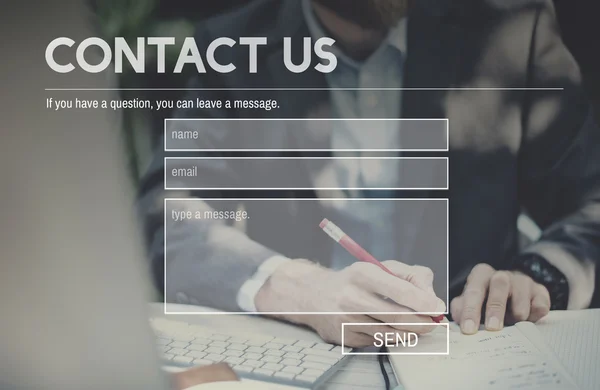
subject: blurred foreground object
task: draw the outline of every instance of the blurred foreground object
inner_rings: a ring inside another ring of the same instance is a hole
[[[167,388],[167,382],[159,370],[152,335],[146,319],[146,274],[142,272],[143,256],[131,205],[133,200],[117,128],[118,122],[110,110],[71,110],[53,111],[46,108],[46,98],[63,99],[112,99],[110,92],[45,91],[44,88],[105,88],[110,86],[105,74],[79,74],[59,75],[51,71],[44,60],[45,47],[53,37],[68,36],[76,40],[95,35],[89,28],[90,16],[82,1],[40,2],[24,1],[5,8],[1,15],[3,29],[2,46],[12,59],[2,62],[3,93],[0,102],[3,120],[0,147],[0,221],[1,270],[0,275],[0,304],[2,311],[0,334],[0,388],[33,390],[98,389],[158,390]],[[116,341],[127,339],[128,349]]]

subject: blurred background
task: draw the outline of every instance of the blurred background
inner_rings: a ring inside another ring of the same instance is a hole
[[[98,30],[109,43],[115,37],[125,37],[132,46],[136,42],[136,37],[159,36],[171,36],[176,38],[176,42],[180,45],[185,37],[193,36],[195,25],[202,20],[234,9],[254,0],[223,0],[213,1],[191,0],[90,0]],[[597,20],[600,9],[600,2],[581,0],[554,0],[564,41],[580,64],[590,99],[595,102],[596,112],[600,111],[600,49],[596,40],[600,35],[600,25]],[[163,127],[163,119],[172,116],[169,110],[154,111],[132,110],[124,110],[123,126],[122,131],[127,147],[130,171],[133,182],[136,183],[148,164],[151,151],[159,142]],[[152,70],[156,63],[155,57],[147,54],[147,73],[137,74],[130,70],[121,74],[118,82],[120,88],[184,88],[195,69],[185,66],[181,74],[166,73],[159,74]],[[179,99],[183,91],[121,91],[123,100],[134,97],[146,99]],[[180,46],[168,46],[167,57],[167,68],[176,62]]]
[[[191,0],[88,0],[96,28],[105,40],[110,42],[116,37],[125,37],[133,49],[137,37],[162,36],[175,37],[176,45],[167,47],[166,68],[174,66],[184,38],[193,36],[197,24],[205,19],[234,10],[256,0],[223,0],[213,1]],[[597,20],[600,13],[600,2],[581,0],[553,0],[563,40],[579,64],[583,75],[585,88],[598,116],[600,112],[600,46],[596,43],[600,34],[600,24]],[[146,170],[154,150],[160,142],[163,130],[163,119],[175,116],[170,109],[160,111],[140,110],[122,110],[122,135],[126,149],[131,183],[135,189],[141,176]],[[119,91],[123,100],[136,98],[153,100],[160,99],[176,100],[182,98],[185,91],[176,89],[184,88],[195,72],[194,67],[184,67],[182,74],[164,73],[159,75],[156,71],[156,56],[146,51],[146,73],[138,74],[129,69],[118,75],[117,86],[125,90]],[[529,224],[525,218],[525,225],[519,227],[521,231],[529,229],[533,232],[538,228]],[[523,245],[527,244],[532,234],[523,234]],[[137,88],[149,88],[154,90],[134,90]]]

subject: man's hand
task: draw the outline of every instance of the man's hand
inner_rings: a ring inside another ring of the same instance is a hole
[[[487,330],[497,331],[502,329],[505,324],[511,324],[521,321],[527,321],[536,322],[547,314],[550,309],[550,299],[548,291],[544,286],[536,283],[528,276],[516,271],[498,271],[486,264],[479,264],[474,267],[469,276],[462,295],[452,300],[451,305],[451,313],[454,321],[459,324],[463,333],[468,334],[476,333],[481,322],[483,307],[485,301],[485,326]]]
[[[294,260],[280,266],[259,291],[256,297],[256,308],[262,312],[283,312],[294,313],[309,312],[313,314],[287,314],[280,317],[287,320],[309,326],[316,330],[324,340],[333,343],[341,343],[341,323],[372,323],[381,325],[348,327],[345,332],[344,345],[352,347],[361,347],[373,344],[373,334],[377,332],[409,331],[421,334],[432,331],[434,327],[430,326],[407,325],[399,326],[395,329],[382,323],[433,323],[430,316],[410,314],[361,314],[366,312],[377,313],[445,312],[445,305],[435,294],[432,287],[433,274],[429,268],[408,265],[395,261],[387,261],[382,263],[397,276],[391,275],[374,265],[367,263],[355,263],[339,272],[324,268],[305,260]]]
[[[234,371],[225,363],[221,363],[202,367],[197,367],[180,372],[171,374],[174,382],[174,388],[177,390],[182,390],[206,383],[216,382],[237,381],[238,379]]]

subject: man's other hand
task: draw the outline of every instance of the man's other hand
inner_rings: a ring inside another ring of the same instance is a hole
[[[469,276],[462,295],[453,299],[451,303],[451,313],[454,321],[459,324],[464,334],[475,334],[478,330],[483,314],[485,315],[485,329],[493,331],[501,330],[505,324],[509,325],[521,321],[527,321],[536,322],[547,314],[550,309],[550,299],[548,290],[543,286],[535,282],[528,276],[517,271],[498,271],[486,264],[479,264],[474,267]]]
[[[371,323],[380,325],[347,327],[343,345],[351,347],[361,347],[373,344],[373,333],[380,332],[408,331],[422,334],[432,331],[434,326],[409,325],[415,323],[433,323],[431,316],[411,314],[415,312],[442,313],[446,310],[444,302],[436,297],[432,287],[433,273],[429,268],[407,265],[397,261],[387,261],[382,263],[396,275],[391,275],[374,265],[367,263],[355,263],[344,269],[337,271],[324,268],[306,260],[294,260],[280,266],[259,291],[256,297],[256,306],[260,312],[285,312],[289,314],[279,316],[287,320],[312,327],[326,342],[341,344],[341,323]],[[394,328],[384,323],[408,323]],[[313,314],[296,314],[309,312]]]
[[[225,363],[221,363],[213,365],[193,368],[172,374],[172,376],[174,383],[174,388],[177,390],[182,390],[206,383],[218,382],[237,381],[238,379],[234,371]]]

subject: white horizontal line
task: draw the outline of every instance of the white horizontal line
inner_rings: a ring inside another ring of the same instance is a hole
[[[211,312],[189,311],[179,311],[173,312],[169,311],[165,311],[164,314],[177,315],[211,315],[215,316],[234,315],[262,315],[260,316],[269,315],[425,315],[429,316],[448,315],[448,313],[416,312]],[[426,325],[432,325],[431,323]]]
[[[235,201],[292,201],[292,200],[297,201],[443,201],[448,202],[449,198],[165,198],[164,201],[216,201],[220,200]]]
[[[442,121],[449,122],[449,118],[165,118],[165,121],[278,121],[282,122],[291,121],[349,121],[347,122],[356,121]]]
[[[402,355],[411,356],[424,355],[437,356],[442,355],[446,356],[449,355],[449,352],[405,352],[407,353],[399,352],[392,353],[388,352],[386,353],[372,352],[351,352],[347,353],[342,353],[342,355],[357,355],[380,356]]]
[[[448,149],[328,149],[324,148],[320,149],[247,149],[214,149],[216,148],[208,149],[186,149],[166,148],[165,152],[448,152]]]
[[[398,323],[396,322],[392,323],[378,322],[376,323],[342,323],[342,326],[377,326],[386,325],[397,326],[401,325],[420,326],[449,326],[449,323]],[[413,313],[406,313],[409,314],[415,314]]]
[[[402,187],[393,188],[373,187],[362,188],[346,187],[308,187],[304,188],[288,187],[259,188],[251,187],[165,187],[164,189],[168,191],[178,191],[193,190],[197,191],[201,190],[208,191],[248,191],[252,190],[263,191],[292,191],[290,190],[305,191],[319,190],[326,191],[342,190],[355,191],[361,190],[384,191],[398,191],[402,190],[409,191],[434,191],[449,190],[449,187],[430,187],[424,188]]]
[[[455,88],[45,88],[45,91],[563,91],[565,88],[505,88],[501,87],[493,88],[492,87],[470,88],[466,87],[462,88],[457,87]]]
[[[209,156],[197,157],[190,157],[184,156],[182,157],[165,157],[165,160],[306,160],[381,160],[449,160],[449,157],[403,157],[383,156],[379,157],[365,156],[347,157],[349,156],[325,156],[321,157],[305,156],[292,156],[288,157],[278,156],[267,156],[245,157],[234,156],[232,157],[222,157],[218,156],[214,157]]]

